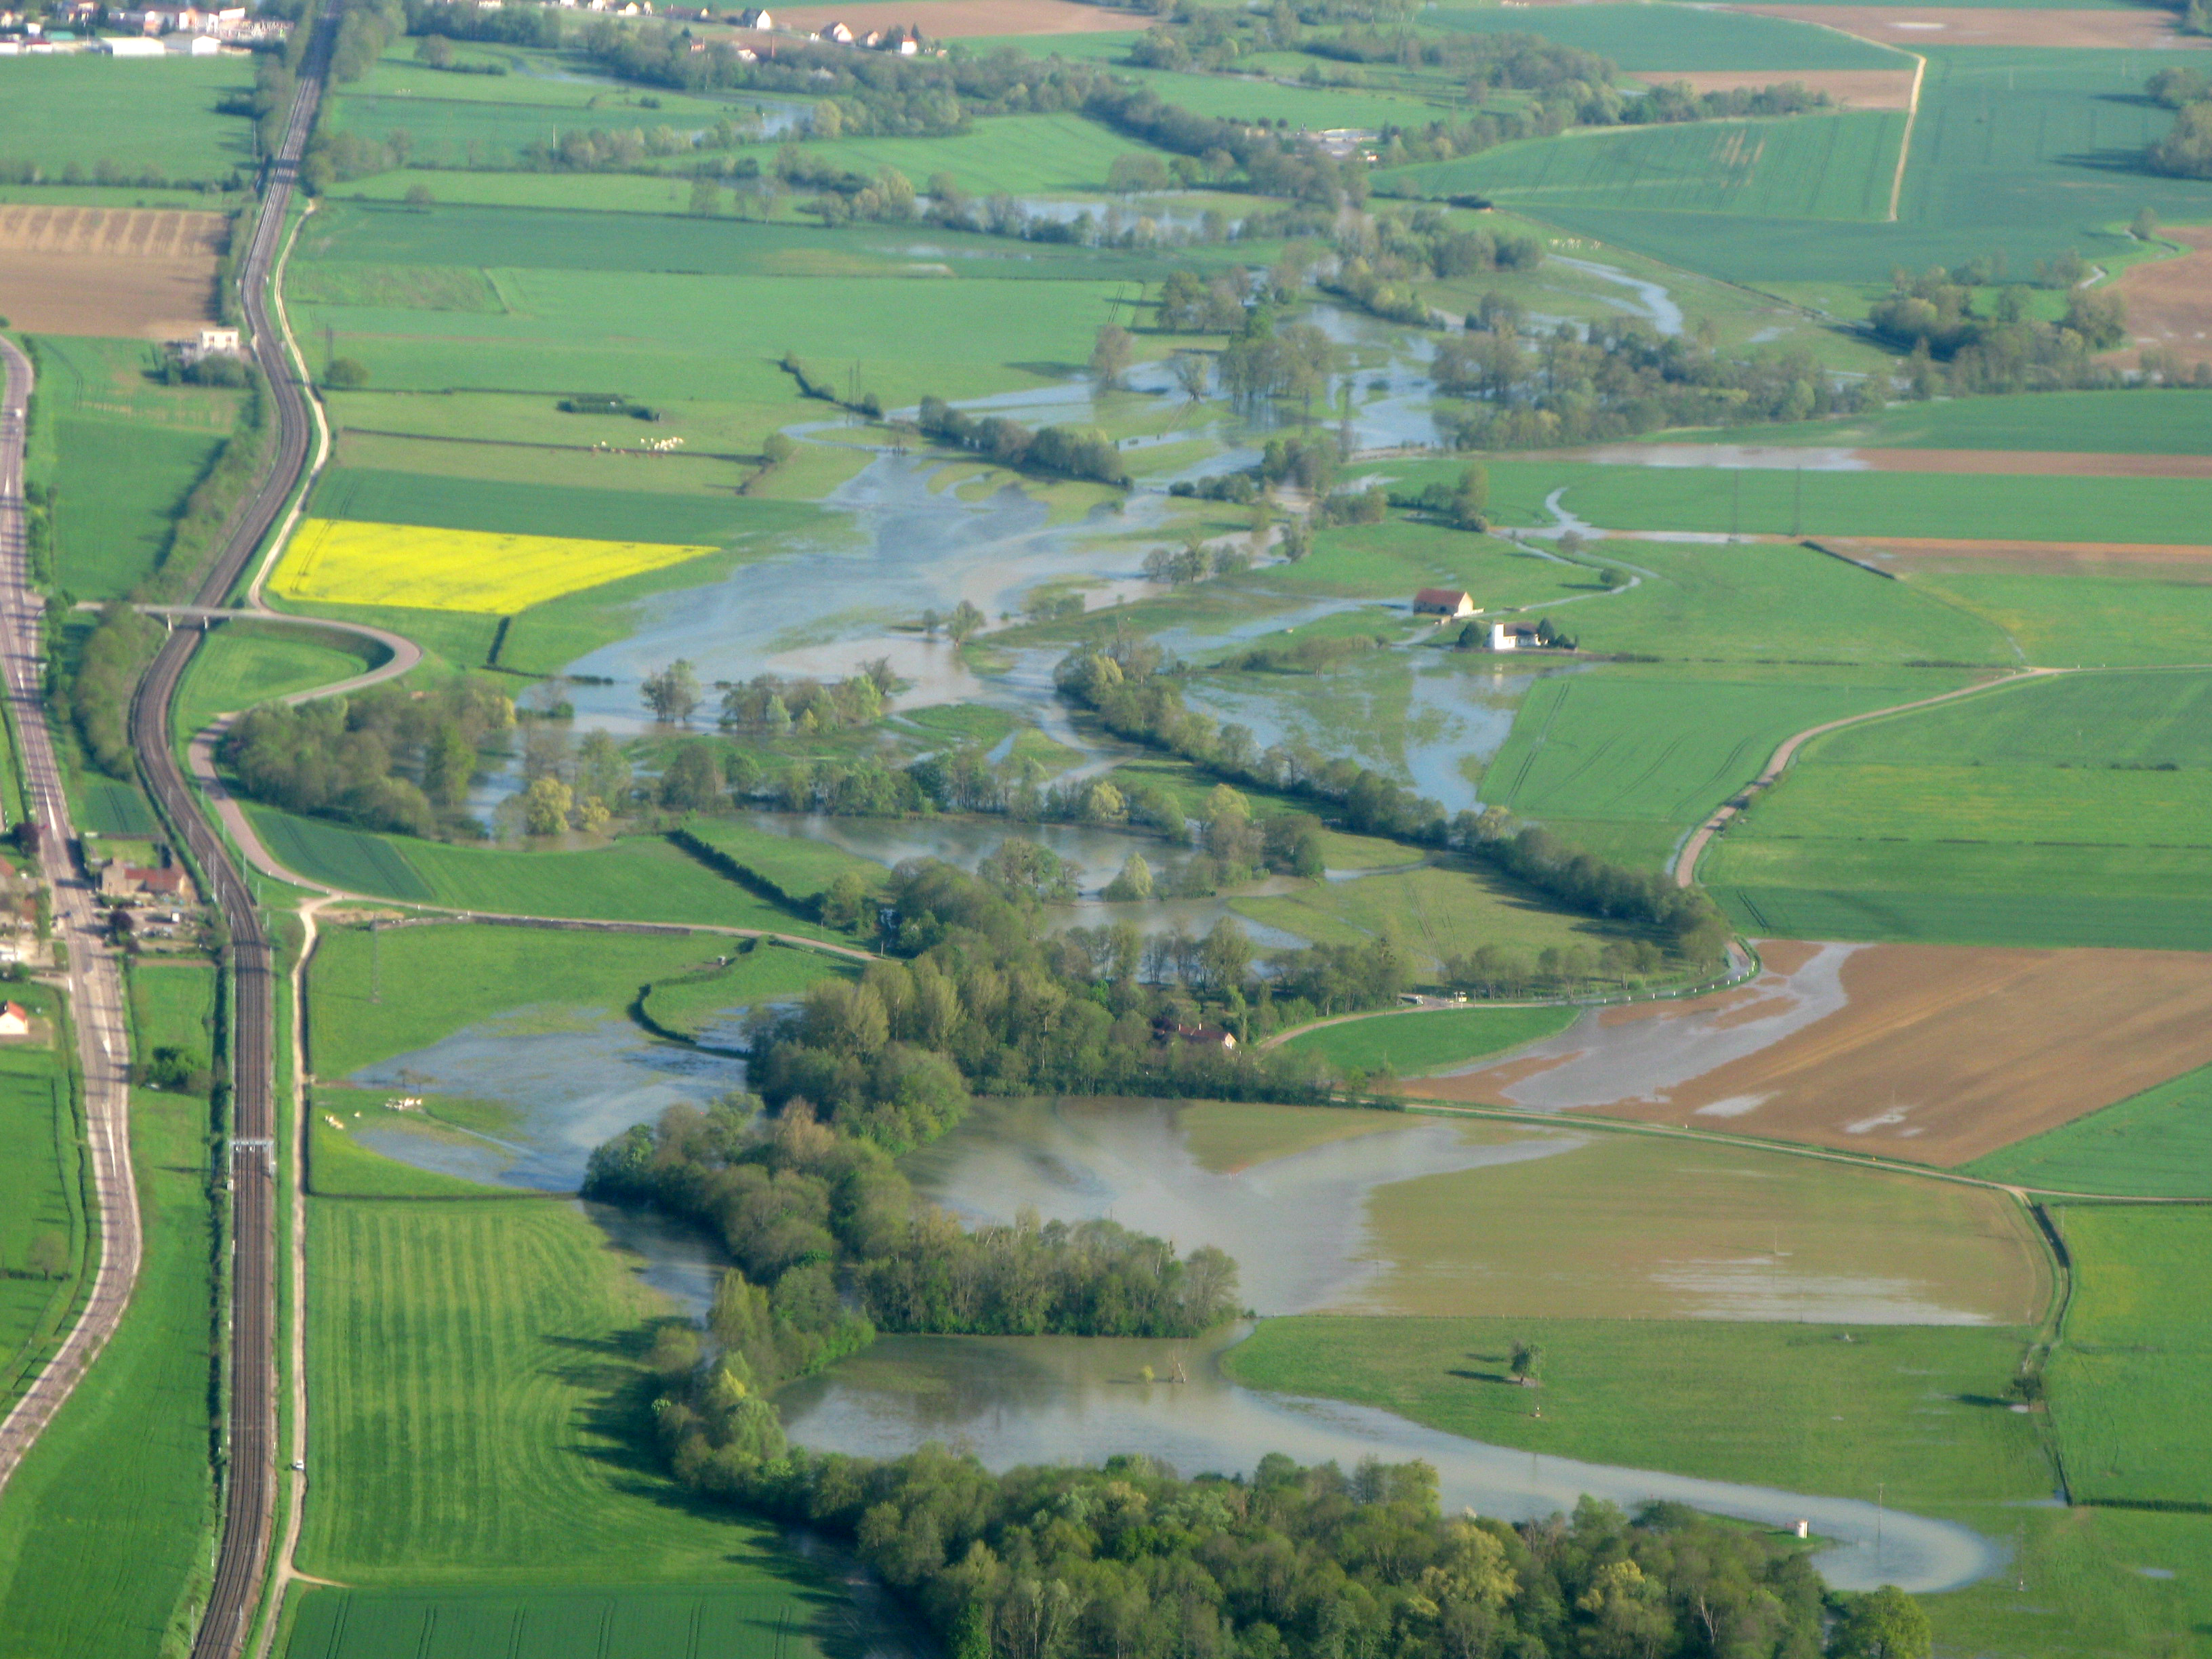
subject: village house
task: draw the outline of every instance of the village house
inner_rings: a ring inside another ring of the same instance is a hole
[[[148,895],[175,898],[191,896],[187,877],[181,866],[150,867],[131,866],[118,860],[111,863],[100,872],[99,888],[103,897],[118,898]]]
[[[1493,623],[1490,629],[1489,648],[1493,651],[1506,651],[1535,648],[1540,645],[1539,632],[1535,627],[1517,623]]]
[[[27,1010],[21,1005],[11,1000],[0,1004],[0,1037],[23,1036],[30,1035],[31,1018]]]
[[[855,39],[853,30],[843,22],[832,21],[819,32],[818,39],[841,44],[853,44]]]
[[[772,15],[764,9],[747,9],[737,14],[738,27],[766,32],[773,30],[775,27]]]
[[[1473,616],[1478,608],[1474,604],[1470,594],[1464,591],[1437,588],[1421,588],[1414,596],[1413,608],[1415,615],[1434,616],[1440,623],[1448,620],[1463,619]]]

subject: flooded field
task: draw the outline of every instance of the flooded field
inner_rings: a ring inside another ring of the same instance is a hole
[[[1745,988],[1696,1000],[1604,1010],[1505,1061],[1422,1083],[1430,1097],[1692,1123],[1953,1165],[2088,1113],[2212,1060],[2212,967],[2200,956],[2179,952],[2005,950],[1917,945],[1781,943],[1764,946],[1768,970]]]
[[[1628,1506],[1666,1498],[1768,1525],[1788,1528],[1802,1518],[1832,1543],[1814,1562],[1834,1587],[1863,1589],[1890,1582],[1918,1593],[1954,1588],[1990,1574],[2003,1563],[2002,1547],[1966,1528],[1856,1502],[1577,1462],[1501,1448],[1428,1429],[1377,1409],[1247,1389],[1222,1375],[1218,1355],[1239,1333],[1228,1333],[1197,1345],[1103,1339],[890,1337],[831,1372],[791,1386],[778,1398],[794,1441],[818,1449],[884,1457],[932,1440],[975,1455],[994,1470],[1047,1462],[1096,1462],[1116,1452],[1142,1449],[1185,1473],[1248,1471],[1270,1451],[1304,1462],[1424,1459],[1438,1470],[1443,1506],[1521,1521],[1571,1509],[1584,1493]]]

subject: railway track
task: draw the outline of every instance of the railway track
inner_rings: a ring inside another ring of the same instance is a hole
[[[230,942],[233,1106],[225,1148],[232,1224],[223,1521],[210,1594],[191,1648],[194,1659],[232,1659],[242,1650],[264,1578],[275,1512],[276,1437],[275,1087],[271,941],[258,915],[247,878],[198,804],[174,746],[170,713],[176,689],[204,635],[191,628],[174,629],[139,684],[131,710],[131,741],[155,805],[188,852],[225,921]],[[237,513],[196,597],[202,606],[222,605],[279,519],[307,463],[313,428],[307,398],[270,309],[270,284],[297,183],[298,169],[328,72],[336,13],[328,8],[317,18],[239,276],[243,313],[276,417],[276,445]]]

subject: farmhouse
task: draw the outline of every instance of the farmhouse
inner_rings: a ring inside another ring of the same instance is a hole
[[[1233,1033],[1218,1025],[1182,1024],[1164,1017],[1155,1022],[1155,1038],[1160,1042],[1177,1041],[1194,1046],[1229,1050],[1238,1047],[1237,1038]]]
[[[1422,588],[1413,596],[1413,609],[1415,614],[1434,616],[1440,622],[1449,619],[1461,619],[1473,616],[1477,609],[1470,594],[1464,591],[1437,588]]]
[[[131,866],[119,860],[109,864],[100,873],[100,890],[104,897],[120,897],[149,895],[173,897],[189,896],[188,878],[181,866],[149,867]]]
[[[28,1036],[31,1029],[29,1012],[21,1004],[9,1000],[0,1004],[0,1037]]]
[[[1490,628],[1489,649],[1495,651],[1508,651],[1538,647],[1540,642],[1538,629],[1531,626],[1516,623],[1493,623]]]

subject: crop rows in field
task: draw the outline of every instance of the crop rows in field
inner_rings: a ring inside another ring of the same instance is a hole
[[[300,600],[508,614],[560,596],[712,553],[712,547],[501,533],[313,519],[303,521],[277,568],[270,586],[282,597]]]
[[[782,1587],[770,1584],[732,1589],[690,1587],[556,1588],[517,1590],[437,1592],[313,1589],[304,1595],[285,1653],[287,1659],[504,1659],[519,1652],[537,1659],[600,1659],[610,1652],[630,1659],[808,1659],[817,1651],[810,1632],[817,1610]]]
[[[1577,134],[1566,138],[1528,141],[1459,161],[1418,165],[1395,175],[1426,195],[1486,194],[1532,213],[1558,217],[1563,210],[1742,215],[1770,219],[1873,221],[1886,215],[1905,117],[1888,112],[1853,112],[1759,121],[1717,121]]]
[[[1627,71],[1773,70],[1780,82],[1793,70],[1888,69],[1905,61],[1900,53],[1814,24],[1690,6],[1600,3],[1553,8],[1442,7],[1420,13],[1424,25],[1452,31],[1532,33],[1571,47],[1609,58]]]
[[[1985,1178],[2056,1191],[2123,1195],[2212,1198],[2212,1068],[2199,1068],[2084,1118],[1974,1161],[1967,1170]]]
[[[88,1241],[76,1116],[65,1084],[49,1054],[13,1051],[0,1058],[0,1411],[33,1376],[76,1291]]]

